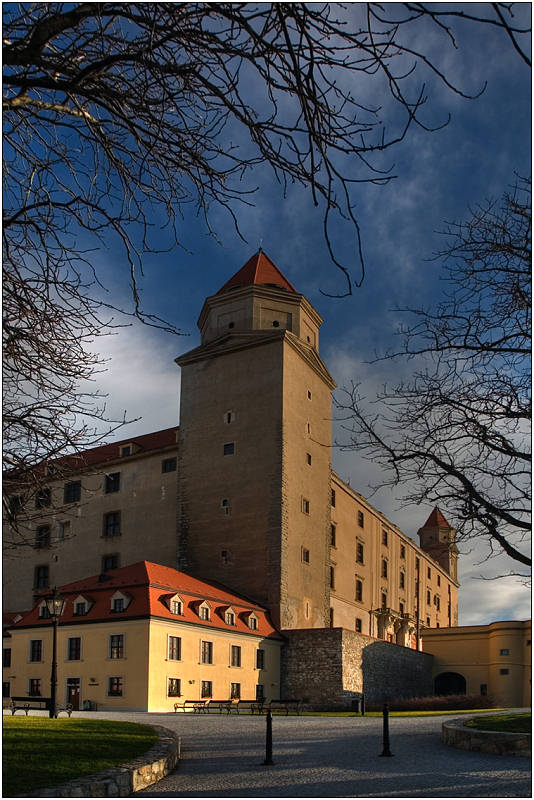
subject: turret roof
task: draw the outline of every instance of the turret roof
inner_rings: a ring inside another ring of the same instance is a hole
[[[423,528],[434,527],[446,527],[450,528],[452,527],[448,522],[442,513],[437,506],[432,511]]]
[[[249,259],[244,266],[229,279],[216,294],[220,294],[230,289],[243,286],[256,285],[265,285],[279,288],[296,293],[296,290],[280,271],[268,256],[260,250]]]

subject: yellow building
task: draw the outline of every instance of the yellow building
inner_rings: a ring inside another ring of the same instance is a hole
[[[436,694],[460,694],[487,695],[496,706],[513,707],[528,707],[531,703],[531,621],[498,621],[487,625],[467,626],[427,630],[423,631],[423,650],[434,656],[433,663],[434,690]]]
[[[58,626],[58,703],[70,703],[79,710],[89,701],[96,704],[99,710],[173,711],[175,702],[204,699],[278,699],[280,695],[280,652],[282,640],[271,624],[264,608],[220,587],[198,580],[170,568],[144,561],[130,566],[61,587],[66,604]],[[46,612],[46,602],[42,600],[10,628],[10,637],[4,640],[4,697],[49,697],[52,650],[52,624]]]

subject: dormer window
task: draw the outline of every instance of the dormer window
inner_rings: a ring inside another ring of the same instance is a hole
[[[124,611],[124,599],[122,598],[115,598],[113,601],[112,606],[112,610],[115,612],[120,612]]]
[[[128,457],[134,454],[140,447],[131,442],[120,446],[119,451],[120,457],[123,458]]]
[[[226,624],[234,626],[236,623],[236,617],[235,613],[232,609],[228,609],[225,613],[225,622]]]
[[[111,611],[114,613],[119,613],[125,611],[130,604],[131,598],[121,592],[117,591],[111,598]]]
[[[75,603],[74,608],[74,615],[79,616],[83,616],[87,614],[87,605],[84,601]]]
[[[204,621],[210,621],[211,617],[211,613],[210,606],[204,601],[199,607],[199,618]]]
[[[45,601],[44,601],[40,604],[39,609],[39,618],[42,619],[46,619],[50,618],[50,613],[47,606]]]
[[[168,607],[171,613],[175,615],[183,615],[183,602],[182,598],[178,595],[173,595],[175,596],[170,597],[168,601]]]
[[[251,613],[248,618],[248,627],[252,630],[257,630],[258,628],[258,617],[253,613]]]

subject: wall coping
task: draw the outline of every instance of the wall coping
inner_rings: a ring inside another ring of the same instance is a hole
[[[442,723],[442,741],[446,744],[455,748],[500,755],[510,755],[526,757],[531,757],[531,734],[525,733],[518,733],[487,731],[466,727],[465,723],[468,719],[472,719],[479,715],[474,714],[469,717],[453,719]]]
[[[143,755],[127,763],[96,774],[87,775],[52,788],[39,790],[27,795],[17,795],[21,797],[37,797],[41,798],[58,797],[126,797],[151,785],[171,773],[180,760],[180,739],[173,731],[158,725],[151,725],[158,735],[158,741]]]

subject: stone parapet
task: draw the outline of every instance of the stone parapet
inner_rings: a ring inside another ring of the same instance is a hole
[[[143,755],[126,764],[99,773],[86,776],[49,789],[42,789],[27,795],[18,796],[43,798],[56,797],[126,797],[155,783],[173,771],[180,758],[180,746],[179,739],[172,731],[160,726],[152,725],[158,736],[158,742]]]
[[[487,731],[465,726],[466,720],[461,718],[447,721],[442,724],[442,741],[446,744],[455,748],[500,755],[510,755],[530,757],[531,753],[531,735],[526,733],[515,733]]]

